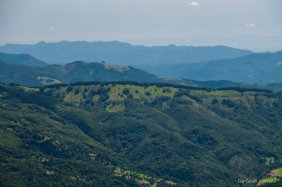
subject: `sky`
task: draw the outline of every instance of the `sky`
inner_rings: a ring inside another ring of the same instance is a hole
[[[11,43],[36,43],[40,41],[53,42],[64,40],[75,41],[120,41],[150,46],[157,45],[170,45],[168,44],[195,46],[218,45],[224,45],[238,48],[249,49],[255,51],[275,51],[282,50],[282,0],[0,0],[0,45]]]

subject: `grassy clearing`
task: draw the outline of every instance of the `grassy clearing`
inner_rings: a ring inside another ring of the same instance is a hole
[[[0,132],[0,145],[5,146],[11,147],[15,148],[19,146],[21,143],[20,139],[15,136],[14,136],[13,132]],[[13,131],[10,129],[8,129],[8,131]]]
[[[41,89],[37,88],[33,88],[22,86],[18,86],[21,88],[26,92],[37,92]]]
[[[111,89],[109,93],[109,100],[112,101],[124,101],[125,98],[129,96],[127,95],[132,95],[133,98],[142,101],[149,101],[153,100],[158,97],[162,96],[166,96],[172,98],[178,90],[178,88],[169,87],[165,87],[149,86],[148,87],[132,85],[114,85]],[[127,90],[129,91],[124,91]]]
[[[69,94],[68,94],[64,97],[64,101],[68,103],[80,103],[83,98],[81,94],[76,94],[78,95],[71,93]]]
[[[152,187],[156,187],[160,182],[164,182],[165,183],[169,186],[174,186],[178,184],[172,181],[166,180],[159,178],[154,177],[140,173],[134,172],[136,171],[132,171],[125,169],[123,169],[119,167],[118,167],[114,169],[113,174],[114,172],[113,176],[119,177],[123,177],[126,179],[131,179],[135,180],[138,184],[144,185]]]
[[[273,157],[268,157],[264,158],[265,160],[265,165],[268,166],[269,166],[275,163],[275,158]]]
[[[128,97],[132,97],[134,99],[141,101],[141,103],[148,102],[150,102],[154,100],[159,97],[164,96],[171,98],[173,97],[178,90],[177,88],[167,87],[148,86],[148,87],[132,85],[115,85],[111,87],[110,86],[110,91],[108,93],[109,98],[108,99],[109,104],[106,107],[106,111],[111,112],[119,112],[124,110],[125,106],[124,107],[124,102]]]
[[[125,107],[123,104],[113,105],[111,102],[110,104],[106,106],[106,111],[109,112],[117,112],[124,111]]]
[[[279,169],[272,170],[271,173],[275,175],[274,176],[278,177],[282,177],[282,168],[277,168]]]
[[[42,85],[47,85],[58,84],[62,83],[62,82],[56,79],[55,79],[48,77],[43,76],[39,76],[38,75],[37,80],[39,80]]]
[[[277,183],[276,182],[281,180],[282,176],[282,168],[277,168],[279,169],[275,169],[271,171],[272,172],[267,175],[269,176],[262,179],[258,182],[257,186],[260,186],[273,183]]]
[[[210,91],[202,90],[191,90],[191,94],[193,95],[204,96],[226,96],[237,95],[241,94],[240,92],[233,90],[214,90]]]
[[[257,186],[260,186],[268,184],[275,183],[278,181],[279,181],[279,179],[274,177],[267,177],[263,179],[258,182]]]

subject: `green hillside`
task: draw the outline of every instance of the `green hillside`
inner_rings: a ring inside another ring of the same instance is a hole
[[[42,67],[47,66],[47,63],[46,63],[27,54],[13,54],[1,53],[0,51],[0,61],[3,61],[9,64],[14,64],[25,65],[29,66]]]
[[[114,83],[90,83],[66,85],[56,85],[39,88],[32,88],[0,85],[0,120],[0,186],[156,186],[240,186],[237,179],[250,179],[263,180],[269,172],[282,167],[282,150],[281,146],[282,120],[282,93],[273,93],[268,91],[255,89],[223,89],[215,90],[184,87],[174,87],[162,84],[141,84],[124,82]],[[276,185],[282,180],[278,175]]]
[[[129,66],[124,66],[102,62],[94,62],[90,63],[79,61],[74,62],[67,64],[63,66],[59,65],[51,65],[43,67],[35,67],[23,65],[15,64],[9,64],[0,60],[0,82],[5,83],[13,83],[20,84],[26,86],[37,86],[54,84],[63,83],[70,83],[90,81],[126,81],[149,82],[170,82],[163,79],[161,79],[154,75],[133,67]]]

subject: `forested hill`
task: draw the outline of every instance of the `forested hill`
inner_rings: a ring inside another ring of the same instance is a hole
[[[163,79],[161,79],[154,75],[133,67],[129,66],[125,66],[107,63],[105,62],[95,62],[89,63],[81,61],[72,62],[67,64],[63,66],[59,65],[51,65],[43,67],[35,67],[23,65],[15,64],[10,64],[0,61],[0,82],[7,83],[15,83],[20,84],[26,86],[36,86],[53,84],[64,83],[70,83],[88,81],[125,81],[148,82],[155,82],[166,81]]]
[[[0,51],[0,61],[2,61],[8,64],[15,64],[31,66],[40,67],[47,66],[47,63],[46,63],[27,54],[13,54],[1,53]]]
[[[258,185],[264,185],[268,181],[276,179],[276,186],[281,182],[282,152],[281,146],[282,122],[282,94],[262,90],[234,89],[224,89],[214,90],[183,87],[175,87],[167,85],[123,83],[89,83],[87,84],[59,85],[36,88],[0,85],[0,171],[0,186],[36,186],[51,185],[66,186],[70,185],[79,186],[211,186],[239,186],[238,179],[257,179]],[[266,175],[272,171],[272,176]]]

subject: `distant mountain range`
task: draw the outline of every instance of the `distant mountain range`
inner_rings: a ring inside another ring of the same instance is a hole
[[[147,71],[155,74],[161,76],[173,78],[191,79],[196,80],[202,81],[221,80],[228,80],[236,82],[243,82],[251,84],[257,84],[282,83],[282,51],[274,53],[256,53],[237,58],[231,59],[224,59],[213,61],[207,63],[179,64],[168,64],[160,66],[147,66],[142,68]]]
[[[270,53],[254,53],[250,51],[221,46],[207,47],[177,46],[173,45],[165,46],[158,46],[148,47],[140,45],[136,46],[126,43],[116,41],[112,42],[88,42],[80,41],[76,42],[62,41],[63,42],[51,43],[40,42],[34,45],[8,44],[0,47],[0,51],[5,52],[0,54],[0,60],[9,64],[16,64],[36,66],[46,66],[46,63],[53,64],[65,64],[76,61],[97,62],[105,61],[109,63],[135,67],[156,75],[162,77],[173,79],[184,79],[204,81],[211,81],[228,80],[234,82],[240,82],[251,84],[269,84],[282,82],[282,52]],[[79,76],[79,80],[89,80],[85,74],[72,76]],[[83,67],[85,71],[90,66]],[[14,56],[10,54],[23,54]],[[76,81],[78,78],[74,78]]]
[[[205,64],[191,64],[192,69],[188,68],[185,71],[186,65],[181,70],[181,65],[176,65],[170,68],[169,73],[176,73],[179,78],[162,78],[158,76],[133,67],[107,63],[105,62],[95,62],[89,63],[81,61],[72,62],[65,65],[49,65],[29,55],[24,55],[6,54],[0,53],[0,82],[7,83],[15,83],[27,86],[35,86],[48,85],[62,83],[69,83],[93,81],[103,82],[116,81],[127,81],[145,83],[161,83],[173,85],[179,85],[210,88],[223,88],[232,87],[257,88],[268,89],[276,91],[282,91],[282,84],[278,82],[265,85],[247,83],[247,81],[243,81],[237,82],[226,80],[229,77],[220,77],[223,79],[213,80],[202,80],[205,76],[209,75],[205,69],[207,65],[218,62],[213,62]],[[278,73],[273,75],[268,74],[264,80],[276,75],[279,79],[282,75]],[[159,70],[154,73],[163,73],[163,65],[154,69]],[[272,57],[280,53],[273,55],[269,53],[267,56],[271,59],[277,59]],[[182,76],[192,77],[194,79],[181,79]],[[277,71],[279,71],[279,64],[276,63]],[[230,75],[232,75],[232,70],[230,70]],[[223,65],[217,65],[222,68]],[[217,66],[213,67],[219,70]],[[244,67],[244,65],[240,65],[240,67]],[[210,73],[216,70],[211,70]],[[168,77],[172,74],[170,74],[166,77]]]
[[[24,54],[29,54],[50,64],[64,64],[75,61],[86,61],[91,62],[96,61],[105,61],[116,64],[129,65],[140,67],[148,65],[154,65],[192,63],[200,63],[207,62],[212,60],[227,59],[238,57],[253,53],[251,51],[232,48],[224,46],[204,46],[200,47],[186,46],[177,46],[173,45],[165,46],[157,46],[149,47],[138,45],[133,45],[126,43],[116,41],[112,42],[88,42],[80,41],[76,42],[62,41],[63,42],[49,43],[42,42],[32,45],[8,44],[0,47],[1,52],[17,54],[26,53]]]
[[[26,65],[31,66],[42,67],[48,65],[47,63],[33,57],[33,56],[26,54],[13,54],[1,53],[0,51],[0,61],[2,61],[9,64],[13,64]]]

